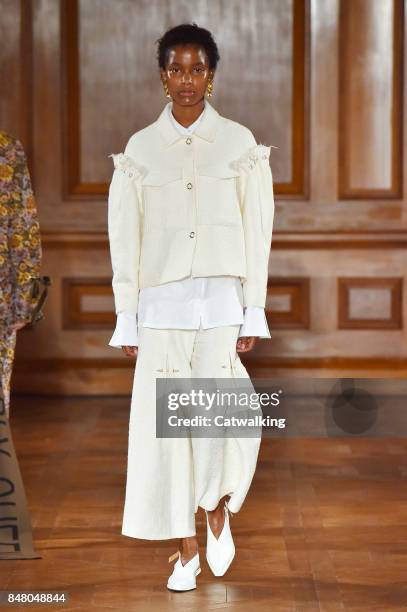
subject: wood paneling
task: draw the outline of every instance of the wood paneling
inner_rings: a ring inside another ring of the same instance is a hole
[[[402,193],[402,177],[403,75],[403,0],[382,0],[375,2],[368,0],[342,0],[340,4],[340,41],[339,56],[340,78],[339,86],[340,96],[339,112],[339,197],[345,199],[400,198]]]
[[[338,278],[338,329],[401,329],[403,324],[402,319],[402,278]]]
[[[126,357],[122,352],[115,349],[119,357],[102,358],[48,359],[18,359],[13,376],[13,386],[22,393],[31,393],[43,395],[70,395],[99,396],[103,395],[128,396],[134,379],[135,359],[131,357]],[[241,359],[253,378],[268,379],[278,376],[292,378],[350,378],[354,377],[367,378],[394,379],[394,384],[400,379],[407,379],[407,358],[341,357],[285,357],[273,356],[266,358],[247,354],[241,355]],[[259,342],[275,342],[264,340]]]
[[[62,278],[63,329],[105,329],[109,330],[113,328],[116,320],[111,285],[111,279],[73,278]]]
[[[404,375],[407,370],[406,287],[407,264],[406,141],[403,126],[406,115],[405,9],[403,0],[282,0],[165,2],[161,0],[64,0],[0,1],[2,42],[0,57],[2,72],[0,110],[1,125],[19,137],[30,155],[30,168],[34,178],[44,249],[43,272],[53,278],[43,320],[33,329],[19,331],[14,388],[21,391],[52,389],[56,393],[120,393],[128,391],[135,362],[107,344],[114,328],[114,312],[109,310],[111,269],[107,233],[107,190],[112,171],[109,153],[122,151],[131,134],[155,120],[166,103],[158,73],[155,42],[167,28],[183,21],[195,21],[214,32],[221,54],[211,102],[220,113],[251,128],[258,142],[276,145],[271,157],[276,199],[268,303],[271,341],[259,340],[251,354],[243,357],[253,375],[271,376],[280,370],[294,376],[370,374],[377,376]],[[369,279],[370,317],[358,316],[368,287],[351,289],[353,302],[339,313],[342,293],[337,287],[340,279]],[[382,278],[399,280],[396,286],[376,287]],[[47,372],[54,371],[52,383]]]
[[[307,329],[309,326],[309,278],[286,278],[270,277],[269,282],[268,293],[266,301],[266,315],[268,323],[270,329]]]
[[[156,119],[164,102],[146,100],[144,91],[161,91],[152,47],[150,57],[144,57],[146,45],[152,46],[151,28],[139,31],[140,37],[132,36],[131,28],[140,18],[140,6],[146,15],[162,6],[160,0],[148,3],[120,0],[121,11],[114,10],[102,0],[63,0],[61,15],[63,98],[63,158],[64,198],[69,199],[93,199],[107,194],[111,170],[108,154],[121,142],[122,149],[130,134]],[[256,0],[249,6],[242,0],[231,5],[222,2],[213,4],[213,31],[221,30],[222,22],[230,24],[235,19],[237,9],[240,17],[234,29],[229,26],[227,38],[222,37],[221,51],[222,57],[215,80],[213,103],[220,112],[235,107],[236,119],[247,123],[247,93],[242,87],[238,92],[239,99],[234,100],[228,91],[237,83],[224,68],[223,63],[236,65],[240,58],[251,65],[260,82],[268,66],[274,59],[275,71],[270,74],[259,91],[253,88],[250,93],[251,104],[258,110],[251,116],[250,124],[258,138],[279,146],[283,153],[275,158],[275,192],[299,198],[307,197],[308,164],[309,158],[306,147],[308,140],[308,58],[309,0],[287,0],[283,3],[273,0]],[[243,39],[240,32],[243,25],[254,28],[253,15],[257,15],[256,46],[250,45],[251,31]],[[187,10],[196,20],[200,11],[205,12],[206,2],[197,1]],[[265,95],[278,106],[282,121],[277,123],[277,115],[263,102]],[[143,61],[135,62],[134,57],[143,57]],[[128,45],[122,46],[122,40],[129,40]],[[116,24],[111,28],[112,18]]]
[[[279,231],[273,239],[273,250],[352,250],[356,249],[371,250],[383,249],[390,250],[407,249],[407,231],[402,230],[393,232],[373,231],[367,233],[338,231],[324,232],[302,231],[301,233],[290,231]],[[109,246],[105,233],[85,232],[55,232],[49,231],[42,233],[42,241],[45,246],[53,250],[63,251],[69,249],[109,250]]]
[[[30,0],[0,0],[0,42],[0,128],[21,141],[27,154],[32,175],[33,138],[32,131],[32,88],[33,78],[32,55],[32,17]]]

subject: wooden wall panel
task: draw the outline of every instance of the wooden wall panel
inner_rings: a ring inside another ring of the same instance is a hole
[[[107,194],[112,167],[108,154],[122,150],[131,134],[156,119],[166,102],[159,77],[154,42],[169,24],[162,0],[119,0],[114,5],[103,0],[63,0],[62,6],[61,28],[63,69],[64,165],[64,196],[68,199],[98,198]],[[283,152],[273,159],[276,192],[304,198],[307,190],[308,164],[305,147],[307,140],[307,59],[308,0],[254,0],[249,4],[243,0],[212,2],[210,14],[206,0],[198,0],[189,6],[179,1],[180,14],[188,21],[206,22],[219,42],[221,58],[215,78],[212,102],[219,112],[251,126],[258,140],[278,147]],[[236,66],[250,65],[250,75],[236,79]],[[252,86],[244,86],[245,78]],[[142,18],[144,27],[137,27]]]
[[[340,106],[339,138],[340,152],[339,164],[340,172],[339,197],[344,198],[400,198],[402,185],[402,160],[401,151],[403,118],[402,114],[403,18],[403,2],[399,0],[382,0],[375,2],[368,0],[342,0],[340,15]]]
[[[403,279],[387,277],[363,278],[339,278],[338,279],[338,329],[373,329],[377,330],[396,329],[402,329],[403,324],[402,315],[402,291]]]
[[[310,283],[308,278],[286,278],[270,277],[266,302],[266,316],[270,330],[285,329],[297,329],[308,328],[310,319],[309,305],[309,287]]]
[[[110,330],[114,327],[115,321],[114,302],[111,289],[111,279],[107,278],[62,278],[63,329],[105,329]]]
[[[0,0],[0,75],[0,128],[21,141],[29,158],[30,166],[32,173],[32,79],[33,75],[32,66],[32,23],[31,4],[30,0]]]
[[[258,340],[254,351],[241,357],[253,376],[402,376],[407,375],[406,289],[407,251],[406,158],[407,144],[403,126],[406,117],[405,2],[401,0],[296,0],[210,1],[118,0],[112,3],[101,0],[0,0],[1,68],[10,84],[1,83],[0,116],[3,126],[16,132],[30,152],[44,248],[43,272],[53,278],[45,319],[34,329],[19,331],[14,386],[15,390],[57,393],[129,393],[135,362],[108,345],[115,321],[110,283],[111,273],[107,233],[107,188],[112,169],[108,154],[122,150],[132,132],[155,120],[166,103],[156,65],[154,41],[171,25],[192,20],[212,30],[220,46],[221,57],[211,102],[219,112],[250,127],[259,142],[273,144],[271,162],[275,183],[276,205],[267,306],[272,341]]]

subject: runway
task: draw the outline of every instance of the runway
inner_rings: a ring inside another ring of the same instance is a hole
[[[34,545],[42,560],[0,561],[0,587],[4,590],[51,590],[68,592],[70,598],[66,605],[28,607],[32,610],[117,610],[128,612],[210,610],[268,612],[399,611],[407,607],[407,442],[402,439],[263,439],[255,479],[242,510],[230,519],[237,552],[232,566],[223,578],[214,578],[205,561],[205,522],[202,510],[197,518],[202,570],[196,591],[176,593],[167,590],[166,581],[172,567],[167,557],[177,549],[178,541],[152,542],[128,538],[120,534],[124,494],[129,398],[103,397],[81,398],[12,397],[11,427],[25,485],[33,527]]]

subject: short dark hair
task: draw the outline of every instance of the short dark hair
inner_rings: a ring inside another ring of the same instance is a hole
[[[210,69],[215,69],[220,58],[217,45],[210,31],[204,28],[200,27],[195,23],[183,23],[166,31],[162,37],[156,41],[158,47],[157,56],[159,67],[164,70],[168,59],[168,53],[171,48],[177,45],[181,45],[194,44],[203,47],[207,56]]]

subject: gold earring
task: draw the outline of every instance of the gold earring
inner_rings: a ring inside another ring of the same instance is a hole
[[[207,88],[207,93],[208,97],[210,97],[212,96],[213,88],[213,83],[212,81],[208,81]]]
[[[169,92],[167,82],[165,81],[163,81],[163,85],[165,94],[167,98],[171,98],[171,96]]]

